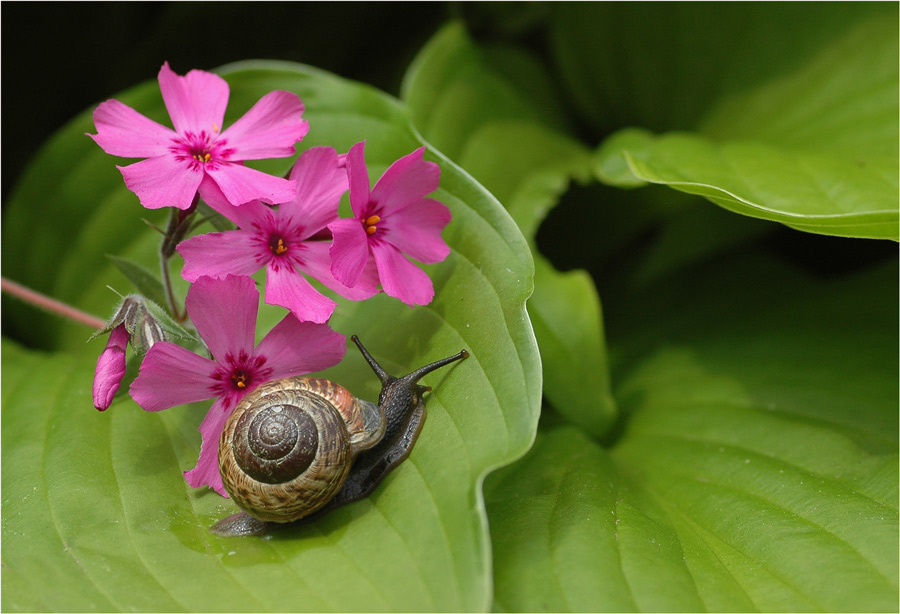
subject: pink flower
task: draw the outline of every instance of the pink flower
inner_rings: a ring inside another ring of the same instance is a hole
[[[266,303],[287,307],[300,321],[327,322],[337,304],[316,290],[300,272],[311,276],[350,300],[363,300],[376,294],[378,290],[374,283],[361,283],[351,290],[332,277],[326,226],[338,219],[338,206],[348,184],[346,172],[339,165],[339,158],[335,150],[329,147],[315,147],[303,153],[292,169],[289,179],[297,185],[297,196],[274,209],[256,200],[235,208],[211,194],[208,204],[237,224],[240,230],[205,234],[184,241],[176,247],[185,260],[182,276],[190,282],[204,275],[219,278],[230,274],[249,275],[266,266]]]
[[[440,166],[423,160],[424,146],[393,163],[370,191],[369,177],[364,158],[364,142],[353,145],[345,158],[349,179],[350,203],[355,217],[338,221],[328,225],[334,237],[331,253],[334,278],[351,287],[361,279],[371,255],[374,260],[381,285],[386,294],[398,298],[411,306],[428,304],[433,297],[433,285],[428,275],[408,260],[406,255],[427,265],[445,260],[450,251],[440,234],[451,218],[450,210],[440,202],[424,197],[439,188]]]
[[[97,363],[93,385],[93,399],[95,408],[101,411],[108,410],[126,372],[126,359],[125,354],[130,335],[127,331],[124,322],[115,327],[110,333],[107,345],[99,357]]]
[[[308,133],[308,123],[301,118],[304,107],[297,95],[283,91],[273,91],[263,97],[247,113],[228,128],[220,133],[229,96],[229,85],[218,75],[194,69],[183,77],[176,75],[165,62],[158,75],[161,93],[175,130],[161,125],[115,99],[100,103],[93,115],[98,134],[89,134],[106,153],[116,156],[147,159],[127,166],[119,167],[127,187],[137,195],[143,206],[152,209],[169,206],[187,210],[198,192],[204,198],[211,185],[216,185],[230,204],[237,205],[256,199],[268,202],[282,202],[294,197],[294,183],[244,166],[241,161],[289,156],[295,153],[294,145]]]
[[[255,349],[254,342],[259,295],[251,278],[243,276],[228,276],[220,280],[202,276],[190,289],[186,301],[187,310],[199,334],[208,347],[213,359],[202,357],[178,345],[163,341],[154,344],[142,362],[139,375],[129,388],[132,398],[146,411],[159,411],[178,405],[216,398],[199,428],[203,439],[197,467],[185,473],[186,480],[194,488],[208,485],[227,498],[217,466],[218,440],[229,415],[244,396],[263,382],[325,369],[339,362],[346,351],[344,338],[326,325],[300,322],[289,314],[267,334]]]

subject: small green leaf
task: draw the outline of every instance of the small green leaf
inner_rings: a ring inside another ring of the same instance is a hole
[[[145,301],[145,306],[147,310],[155,319],[171,340],[180,339],[198,342],[197,336],[188,331],[172,318],[167,311],[153,301]]]
[[[119,257],[111,254],[106,254],[107,259],[113,263],[134,285],[137,291],[145,297],[159,305],[166,304],[165,292],[161,280],[148,269],[141,265],[128,259]]]
[[[618,357],[616,396],[628,419],[620,439],[608,450],[569,426],[543,431],[526,458],[491,475],[485,485],[495,559],[495,610],[513,611],[896,611],[898,607],[898,388],[896,263],[855,277],[820,282],[773,263],[723,259],[648,288],[609,316],[618,323],[611,341]]]

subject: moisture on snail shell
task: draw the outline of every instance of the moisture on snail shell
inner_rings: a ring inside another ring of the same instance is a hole
[[[408,456],[421,428],[425,415],[423,393],[431,389],[417,383],[425,374],[469,355],[465,351],[422,367],[399,379],[387,374],[354,335],[353,340],[383,385],[378,405],[356,398],[342,386],[325,379],[297,377],[274,381],[260,386],[241,401],[225,424],[219,447],[219,467],[226,490],[243,512],[218,522],[209,530],[223,536],[260,534],[273,527],[317,515],[369,495],[387,474]]]

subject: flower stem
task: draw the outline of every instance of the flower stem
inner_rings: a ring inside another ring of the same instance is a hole
[[[186,314],[182,314],[179,310],[176,304],[168,267],[168,261],[170,257],[161,252],[160,257],[161,272],[164,289],[169,308],[175,320],[179,322],[184,322]]]
[[[96,329],[101,329],[106,326],[106,322],[92,315],[21,285],[5,278],[0,278],[0,290],[20,299],[25,302],[74,321]]]
[[[196,211],[200,196],[195,196],[193,203],[186,211],[173,208],[169,221],[160,249],[160,261],[163,284],[169,308],[176,321],[185,322],[187,318],[186,312],[181,312],[176,303],[172,287],[168,264],[169,259],[176,253],[176,246],[184,237],[190,228],[190,221]]]

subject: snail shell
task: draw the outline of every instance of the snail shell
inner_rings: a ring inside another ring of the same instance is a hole
[[[260,520],[279,523],[290,522],[311,514],[326,504],[344,484],[356,454],[379,443],[384,434],[386,425],[384,414],[372,403],[356,398],[342,386],[325,379],[296,377],[274,381],[260,386],[241,401],[225,424],[219,447],[219,466],[225,487],[238,506]]]

